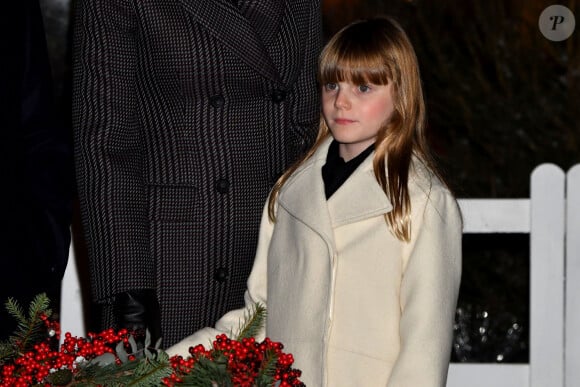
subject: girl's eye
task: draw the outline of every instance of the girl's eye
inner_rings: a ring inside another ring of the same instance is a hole
[[[328,83],[325,85],[325,89],[328,91],[333,91],[338,89],[338,84],[336,83]]]
[[[371,90],[369,86],[367,85],[359,85],[358,88],[359,91],[363,93],[365,93]]]

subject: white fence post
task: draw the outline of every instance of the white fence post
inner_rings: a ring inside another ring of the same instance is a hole
[[[566,302],[565,327],[565,379],[566,387],[575,387],[580,386],[580,334],[577,333],[580,328],[580,301],[579,297],[580,293],[580,163],[570,169],[567,174],[566,229],[566,281],[565,298]]]
[[[536,168],[531,174],[531,227],[530,252],[530,387],[564,386],[564,283],[564,253],[565,201],[564,197],[565,175],[559,167],[551,164],[545,164]]]
[[[564,188],[565,178],[564,173],[557,165],[545,164],[536,168],[531,175],[531,199],[460,199],[459,203],[464,215],[464,233],[530,233],[530,364],[481,364],[457,363],[451,364],[447,387],[564,387],[564,251]]]

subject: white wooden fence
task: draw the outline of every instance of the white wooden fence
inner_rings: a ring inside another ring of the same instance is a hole
[[[461,363],[451,363],[447,387],[580,387],[580,333],[580,299],[576,298],[580,290],[580,164],[565,173],[556,165],[542,164],[531,173],[530,199],[465,199],[460,201],[465,223],[464,233],[530,233],[530,315],[529,364]]]
[[[530,323],[529,364],[463,363],[451,363],[447,387],[580,387],[580,298],[576,298],[580,293],[580,163],[565,173],[557,166],[550,164],[542,164],[531,173],[531,194],[529,199],[459,199],[460,205],[463,212],[465,233],[530,233]],[[70,332],[74,335],[85,335],[85,327],[83,319],[80,285],[77,278],[75,256],[72,248],[69,262],[63,283],[61,321],[62,332]]]

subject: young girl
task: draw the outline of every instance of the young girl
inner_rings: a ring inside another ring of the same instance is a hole
[[[282,176],[274,187],[264,211],[256,259],[245,296],[248,309],[258,302],[268,305],[268,314],[265,335],[285,344],[285,350],[294,355],[296,367],[303,371],[302,379],[307,386],[340,386],[439,387],[445,385],[452,340],[452,328],[460,280],[462,224],[457,202],[439,177],[429,154],[425,138],[425,108],[416,56],[407,36],[396,22],[386,17],[352,23],[336,34],[321,53],[319,69],[323,115],[317,142],[304,158]],[[187,354],[188,347],[199,343],[207,345],[218,333],[235,331],[247,310],[241,309],[227,314],[212,328],[201,330],[170,349],[170,353]]]

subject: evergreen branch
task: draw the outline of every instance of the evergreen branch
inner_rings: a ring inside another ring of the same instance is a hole
[[[16,357],[20,354],[31,350],[33,345],[45,338],[46,333],[44,329],[44,324],[41,318],[41,315],[51,316],[52,312],[49,308],[50,302],[49,298],[44,292],[34,297],[29,307],[28,316],[27,318],[22,308],[14,298],[9,298],[5,304],[6,309],[11,316],[14,317],[17,323],[17,328],[13,335],[11,335],[7,342],[0,343],[0,364],[4,364],[7,361]]]
[[[265,307],[257,303],[248,312],[240,326],[240,332],[237,339],[231,339],[233,346],[229,346],[230,340],[225,334],[218,339],[219,345],[215,345],[210,351],[203,351],[194,356],[185,368],[178,366],[174,368],[167,353],[160,349],[148,347],[139,350],[133,337],[120,334],[109,348],[115,345],[115,351],[107,351],[97,356],[101,352],[92,347],[89,339],[86,353],[89,360],[77,361],[85,355],[75,355],[64,362],[67,366],[49,365],[53,368],[49,374],[40,376],[21,366],[14,368],[0,368],[0,384],[5,385],[3,374],[12,381],[34,380],[39,385],[87,387],[156,387],[162,385],[164,379],[170,377],[175,373],[179,380],[178,385],[185,387],[232,387],[242,379],[251,379],[255,387],[272,387],[275,383],[275,377],[278,372],[286,372],[287,366],[280,367],[279,360],[279,344],[267,340],[265,349],[253,341],[243,340],[256,336],[265,325],[266,313]],[[34,299],[29,308],[28,317],[14,299],[9,300],[6,307],[19,322],[20,328],[7,343],[0,343],[0,366],[7,364],[2,359],[10,358],[16,364],[15,358],[22,357],[24,349],[42,341],[44,348],[55,340],[44,333],[45,321],[51,328],[59,325],[45,319],[43,315],[50,315],[48,296],[41,294]],[[60,351],[49,349],[52,364],[63,362]],[[240,345],[248,351],[247,358],[239,354],[236,348]],[[263,360],[259,363],[251,360],[257,356]],[[37,360],[35,364],[44,363],[43,359]],[[74,358],[78,359],[72,364],[68,363]],[[127,341],[131,347],[128,354]],[[145,342],[150,345],[150,336]],[[67,343],[66,351],[71,351]]]
[[[245,338],[249,338],[256,337],[260,331],[265,325],[267,314],[266,307],[259,303],[256,303],[253,308],[251,315],[246,315],[243,323],[240,327],[236,340],[240,341]]]
[[[6,342],[0,343],[0,365],[3,365],[7,362],[17,357],[19,352],[18,344],[19,342],[17,333],[12,334]],[[10,297],[5,303],[5,307],[9,314],[16,319],[17,323],[17,332],[20,332],[21,328],[24,324],[26,322],[26,318],[23,311],[21,307],[16,300]]]
[[[182,381],[179,386],[188,387],[212,387],[216,386],[225,387],[231,387],[233,386],[230,375],[227,369],[227,359],[222,355],[212,359],[201,356],[198,358],[193,369],[190,374],[182,376]]]
[[[2,342],[4,343],[0,343],[0,366],[2,366],[14,357],[14,346],[9,342]]]
[[[169,362],[169,356],[164,352],[160,352],[157,354],[150,358],[146,358],[138,362],[139,363],[133,376],[134,380],[126,386],[143,387],[154,387],[158,386],[160,380],[171,375],[173,371]]]
[[[82,387],[105,386],[116,386],[125,387],[129,386],[138,387],[154,387],[159,386],[160,382],[164,377],[168,377],[173,371],[169,362],[169,357],[165,352],[162,351],[149,357],[125,362],[120,364],[112,363],[105,365],[98,361],[92,361],[80,367],[79,371],[75,377],[75,386]]]
[[[36,295],[29,306],[29,317],[31,321],[42,313],[46,314],[49,318],[53,312],[49,309],[50,305],[50,301],[45,292],[40,294]]]
[[[11,316],[15,318],[18,324],[23,323],[25,323],[27,319],[26,318],[24,314],[24,312],[22,308],[19,304],[14,298],[10,297],[5,303],[5,307],[8,312]]]
[[[83,387],[106,386],[127,386],[133,379],[133,374],[138,365],[139,361],[132,361],[120,364],[112,363],[105,365],[103,363],[91,361],[78,367],[80,368],[74,378],[74,386]]]
[[[44,324],[40,317],[44,314],[49,317],[53,312],[49,309],[50,301],[46,293],[41,293],[34,298],[29,307],[28,319],[20,322],[17,334],[19,342],[18,347],[20,352],[24,352],[32,349],[32,346],[43,339],[46,335]]]
[[[267,351],[264,358],[262,362],[262,366],[258,375],[256,379],[256,383],[257,387],[269,387],[273,385],[274,381],[274,377],[276,373],[277,364],[278,360],[278,355],[273,351]]]

